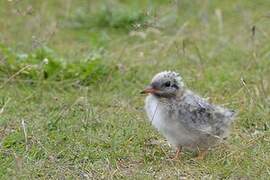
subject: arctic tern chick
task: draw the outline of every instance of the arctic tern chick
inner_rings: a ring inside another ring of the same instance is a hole
[[[143,89],[142,93],[150,94],[146,97],[145,104],[145,109],[148,117],[153,126],[162,134],[163,134],[170,144],[176,148],[176,154],[175,159],[177,159],[183,147],[184,148],[193,151],[197,151],[198,155],[197,159],[203,159],[208,149],[216,144],[228,136],[230,127],[235,115],[234,111],[227,109],[223,107],[211,104],[185,87],[181,77],[178,73],[170,71],[165,71],[155,75],[152,80],[150,85],[144,90]]]

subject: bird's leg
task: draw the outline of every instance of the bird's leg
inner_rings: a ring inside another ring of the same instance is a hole
[[[198,150],[198,154],[197,155],[196,160],[203,160],[207,154],[208,151],[206,150]]]
[[[181,152],[182,151],[182,147],[180,146],[178,146],[176,150],[176,153],[173,159],[171,160],[178,160]]]

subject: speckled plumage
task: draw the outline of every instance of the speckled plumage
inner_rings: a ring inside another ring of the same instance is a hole
[[[145,102],[145,108],[149,119],[159,132],[163,134],[170,144],[176,147],[183,147],[192,150],[205,150],[214,145],[221,140],[228,136],[231,123],[234,118],[234,112],[223,107],[211,104],[191,91],[185,88],[182,78],[175,72],[166,71],[156,75],[151,82],[151,87],[154,87],[159,90],[148,95]],[[163,86],[170,81],[170,86]]]

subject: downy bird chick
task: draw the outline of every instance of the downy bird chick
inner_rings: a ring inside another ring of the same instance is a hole
[[[170,144],[176,148],[176,152],[175,159],[177,159],[182,148],[198,152],[198,159],[203,159],[208,149],[228,136],[231,123],[234,119],[235,113],[231,110],[227,109],[223,107],[211,104],[207,101],[186,88],[181,77],[178,73],[170,71],[165,71],[155,75],[152,80],[150,85],[141,92],[148,94],[145,101],[145,109],[148,117],[154,127],[167,139]]]

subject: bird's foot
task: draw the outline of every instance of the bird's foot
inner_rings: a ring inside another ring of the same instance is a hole
[[[180,155],[182,148],[180,147],[179,146],[176,150],[176,154],[175,155],[172,159],[172,161],[176,161],[180,159],[181,153]]]
[[[198,153],[195,159],[198,160],[203,160],[207,154],[207,150],[202,150],[204,151],[198,151]]]

